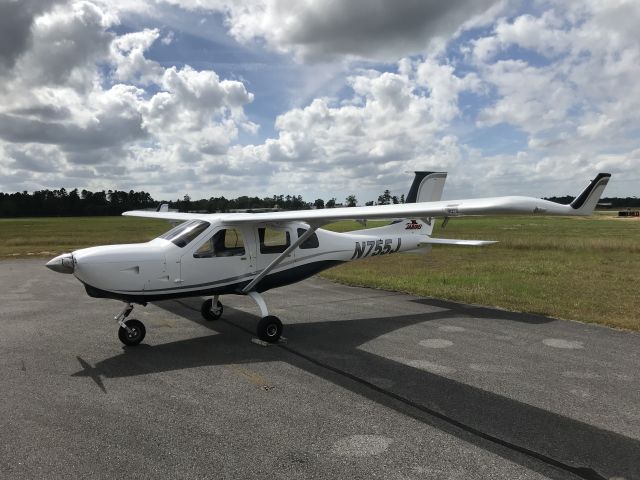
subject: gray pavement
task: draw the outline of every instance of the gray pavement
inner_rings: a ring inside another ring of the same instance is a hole
[[[199,316],[200,299],[183,299],[135,308],[133,315],[147,325],[147,338],[136,348],[122,348],[113,319],[122,303],[89,298],[76,278],[48,271],[41,261],[0,262],[0,478],[339,478],[429,479],[640,478],[640,335],[576,323],[382,291],[345,287],[316,278],[264,294],[272,313],[284,320],[287,343],[266,347],[252,343],[258,308],[246,297],[226,296],[223,320],[207,323]]]

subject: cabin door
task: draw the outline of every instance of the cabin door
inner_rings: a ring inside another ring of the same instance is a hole
[[[213,231],[205,240],[194,246],[192,250],[182,256],[180,262],[180,278],[182,287],[198,287],[204,289],[217,288],[247,281],[248,274],[253,270],[254,256],[251,249],[253,242],[245,243],[246,233],[245,228],[234,226],[226,226],[222,225]]]

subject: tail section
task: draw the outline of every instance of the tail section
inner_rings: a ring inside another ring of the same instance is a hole
[[[447,172],[438,172],[416,171],[413,182],[404,203],[415,203],[439,201],[441,199],[447,174]],[[436,218],[430,218],[410,219],[398,219],[387,226],[357,231],[366,234],[388,233],[392,232],[401,233],[414,233],[424,235],[431,235]]]
[[[364,235],[387,234],[416,234],[422,236],[418,248],[406,251],[417,252],[426,254],[431,251],[433,244],[442,245],[482,246],[497,243],[493,241],[432,238],[431,236],[435,222],[435,218],[430,217],[426,218],[408,218],[398,219],[386,226],[370,229],[359,230],[351,233]],[[437,202],[441,200],[447,173],[443,172],[420,172],[416,171],[415,176],[405,203],[420,203]]]
[[[413,203],[432,202],[441,200],[442,195],[447,175],[447,172],[428,172],[416,171],[414,179],[409,192],[406,198],[406,203]],[[434,227],[435,219],[428,216],[428,218],[408,220],[403,220],[405,230],[426,235],[431,235]]]
[[[609,173],[599,173],[581,193],[571,202],[570,207],[575,210],[574,215],[591,215],[595,208],[611,176]]]
[[[416,171],[414,179],[405,201],[407,203],[417,203],[434,201],[438,201],[441,199],[445,182],[447,176],[447,172],[430,172]]]

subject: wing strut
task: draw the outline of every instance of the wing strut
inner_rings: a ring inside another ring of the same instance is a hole
[[[253,290],[256,285],[285,259],[288,255],[308,238],[315,233],[319,226],[312,226],[283,252],[276,258],[251,281],[248,285],[243,288],[242,293],[247,293]]]

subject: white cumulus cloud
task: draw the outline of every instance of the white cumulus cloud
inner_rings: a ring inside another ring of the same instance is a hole
[[[499,5],[498,0],[452,0],[444,2],[437,0],[397,0],[392,2],[384,0],[319,1],[315,0],[237,0],[233,1],[213,0],[164,0],[186,8],[217,11],[225,13],[230,35],[241,42],[263,42],[272,48],[284,52],[291,52],[301,60],[323,60],[346,55],[354,57],[394,61],[403,56],[422,52],[451,37],[466,22],[470,22],[476,17],[486,17],[489,11],[493,16],[497,11],[489,7]]]
[[[407,188],[407,169],[449,169],[448,196],[506,193],[539,194],[569,193],[601,168],[616,173],[609,192],[628,190],[638,178],[640,115],[640,52],[636,26],[640,24],[640,4],[636,1],[535,2],[525,13],[518,1],[374,1],[196,0],[147,2],[92,0],[25,1],[0,4],[0,186],[3,190],[68,187],[149,189],[157,195],[189,193],[193,196],[292,193],[309,196],[363,193],[373,199],[382,186],[401,194]],[[306,72],[314,86],[276,112],[252,111],[250,104],[267,104],[277,85],[261,90],[227,64],[224,70],[209,66],[219,52],[206,51],[206,63],[181,61],[179,53],[186,43],[179,26],[215,18],[224,22],[216,33],[234,53],[250,51],[255,66],[265,57],[297,65],[295,72]],[[162,15],[169,8],[175,22],[165,26]],[[149,51],[168,53],[154,58]]]

